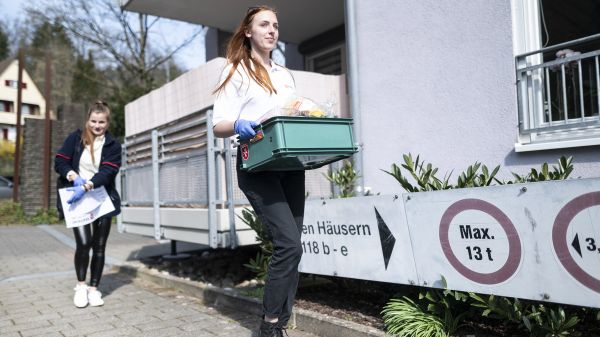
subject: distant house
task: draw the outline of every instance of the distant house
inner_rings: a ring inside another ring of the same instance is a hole
[[[0,140],[7,140],[14,141],[16,137],[17,92],[18,72],[18,61],[15,59],[8,59],[0,62]],[[44,118],[45,108],[45,100],[42,94],[29,75],[26,70],[23,70],[22,97],[22,126],[28,118],[36,118],[40,119]]]

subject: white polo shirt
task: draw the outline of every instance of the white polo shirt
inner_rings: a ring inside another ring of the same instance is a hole
[[[287,69],[280,66],[271,61],[271,69],[269,72],[270,79],[278,94],[270,93],[253,80],[252,80],[242,64],[238,66],[236,71],[222,91],[216,94],[213,111],[213,126],[224,120],[233,121],[239,119],[243,119],[257,121],[268,112],[275,108],[282,107],[290,97],[295,94],[295,84],[292,75]],[[219,83],[223,82],[229,73],[233,64],[228,64],[223,71]]]
[[[91,153],[91,149],[89,145],[86,145],[83,151],[80,159],[79,168],[79,174],[83,179],[89,180],[98,172],[101,159],[102,152],[103,146],[105,142],[105,135],[95,137],[94,144],[94,161],[92,161]]]

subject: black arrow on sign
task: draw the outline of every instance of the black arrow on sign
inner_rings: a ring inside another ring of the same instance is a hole
[[[388,227],[384,221],[376,208],[374,207],[378,224],[378,227],[381,244],[384,261],[385,265],[385,269],[387,270],[388,264],[396,241],[394,237]]]
[[[575,237],[571,244],[574,249],[575,247],[575,249],[580,256],[581,258],[582,256],[581,250],[578,237],[578,234],[576,233]]]

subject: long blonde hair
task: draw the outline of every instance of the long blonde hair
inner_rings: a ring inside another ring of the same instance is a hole
[[[239,26],[229,41],[227,47],[226,57],[228,61],[232,66],[226,79],[217,87],[213,93],[217,93],[223,90],[234,74],[239,64],[242,63],[252,80],[253,80],[271,94],[277,92],[269,78],[267,71],[262,64],[251,57],[251,49],[250,40],[245,34],[250,28],[252,21],[257,14],[263,11],[270,11],[277,14],[276,10],[268,6],[262,5],[263,6],[250,7]]]
[[[110,122],[110,110],[108,106],[105,102],[101,100],[96,100],[90,107],[88,111],[87,118],[84,125],[82,134],[81,139],[84,146],[90,145],[90,152],[93,164],[95,163],[94,152],[94,141],[96,136],[94,135],[88,126],[88,122],[90,118],[92,113],[100,113],[106,115],[107,123],[107,129]]]

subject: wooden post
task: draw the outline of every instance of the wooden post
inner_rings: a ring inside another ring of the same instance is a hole
[[[45,109],[45,126],[44,130],[45,134],[44,152],[43,157],[44,162],[43,167],[43,184],[42,205],[43,209],[47,211],[49,207],[50,191],[50,163],[51,141],[51,128],[50,115],[52,100],[51,92],[52,88],[52,56],[50,51],[46,51],[45,70],[45,98],[46,102]]]
[[[16,137],[15,154],[14,161],[13,184],[13,201],[18,203],[19,189],[19,175],[21,151],[21,126],[22,104],[22,95],[23,77],[24,55],[23,49],[19,49],[18,56],[18,70],[17,93],[17,105],[16,128]]]

